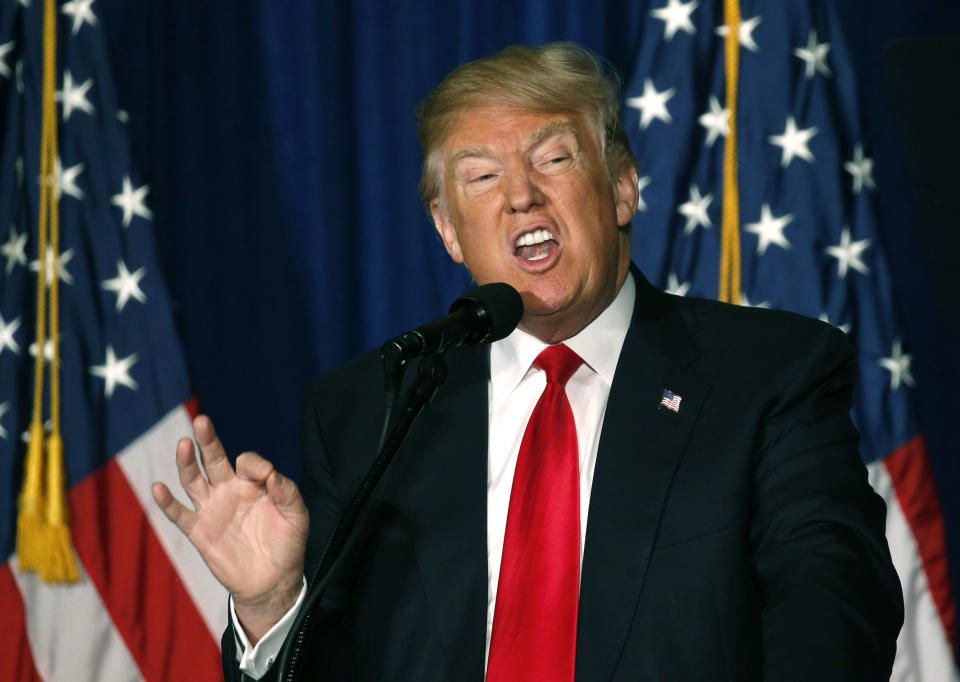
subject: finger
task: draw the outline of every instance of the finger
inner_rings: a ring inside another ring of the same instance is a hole
[[[194,524],[195,514],[175,499],[166,485],[157,481],[152,485],[151,490],[155,501],[170,521],[174,523],[184,534],[188,536]]]
[[[195,455],[193,441],[188,438],[182,438],[177,442],[176,455],[176,462],[181,485],[195,505],[199,506],[209,495],[208,486]]]
[[[203,465],[211,484],[215,485],[233,479],[234,472],[221,442],[216,434],[211,420],[206,415],[198,415],[193,422],[194,434],[200,449]]]

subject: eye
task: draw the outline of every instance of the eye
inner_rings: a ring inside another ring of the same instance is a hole
[[[537,164],[541,172],[548,173],[554,173],[563,171],[570,167],[573,161],[573,155],[565,151],[555,151],[543,157],[545,158]]]
[[[478,196],[487,192],[497,186],[501,171],[493,168],[477,168],[473,169],[467,169],[461,177],[465,193],[470,196]]]

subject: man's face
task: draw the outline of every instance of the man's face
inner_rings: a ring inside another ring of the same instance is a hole
[[[613,300],[629,269],[629,235],[625,229],[636,211],[638,194],[635,170],[626,168],[610,183],[595,129],[581,116],[545,113],[493,105],[471,108],[462,115],[441,148],[441,197],[430,203],[432,218],[452,260],[465,264],[478,284],[505,281],[521,293],[526,311],[519,326],[547,343],[559,342],[579,332]]]

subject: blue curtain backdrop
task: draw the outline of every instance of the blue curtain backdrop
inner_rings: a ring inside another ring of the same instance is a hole
[[[238,0],[208,3],[102,0],[95,5],[109,37],[121,105],[129,112],[135,166],[151,187],[148,199],[196,395],[217,426],[230,452],[258,449],[291,476],[298,476],[299,400],[311,379],[395,334],[444,313],[451,300],[470,284],[465,272],[449,262],[416,196],[420,154],[415,134],[414,106],[452,67],[515,42],[577,41],[607,57],[631,79],[641,21],[654,4],[646,1],[534,0],[487,2],[361,2]],[[946,517],[954,577],[960,576],[960,438],[954,416],[960,379],[959,340],[947,330],[933,297],[927,259],[905,170],[904,151],[883,66],[883,47],[892,40],[913,34],[960,34],[960,8],[955,0],[899,2],[840,0],[837,4],[853,55],[880,188],[880,215],[917,382],[919,401]]]

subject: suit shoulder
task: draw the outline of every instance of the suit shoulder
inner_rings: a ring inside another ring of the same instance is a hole
[[[856,373],[856,358],[852,342],[847,335],[824,322],[787,311],[745,307],[701,299],[668,296],[668,302],[675,310],[687,333],[701,351],[702,367],[709,367],[714,378],[745,391],[779,391],[794,383],[820,380],[837,373],[851,383]]]
[[[707,352],[746,353],[758,359],[768,355],[782,359],[786,355],[802,355],[825,345],[836,353],[851,354],[852,346],[848,336],[825,322],[792,312],[740,306],[710,300],[666,295],[683,321],[687,331],[702,350]]]
[[[367,352],[348,361],[344,364],[331,370],[311,383],[306,392],[306,400],[323,401],[337,396],[341,399],[368,393],[372,390],[382,390],[383,378],[379,349],[375,349]]]

